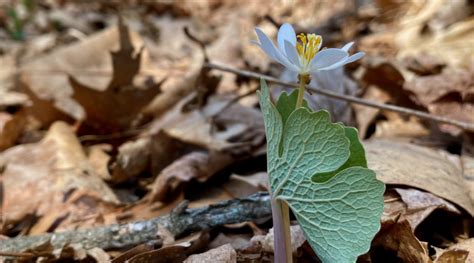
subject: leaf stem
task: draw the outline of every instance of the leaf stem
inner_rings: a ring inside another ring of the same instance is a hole
[[[299,84],[298,95],[295,109],[297,109],[301,107],[303,103],[305,89],[310,80],[310,76],[308,74],[304,74],[304,75],[301,74],[298,76],[299,80]]]
[[[271,202],[273,223],[274,237],[274,263],[292,263],[292,257],[291,240],[290,229],[289,210],[288,206],[284,201],[275,199],[272,196]]]

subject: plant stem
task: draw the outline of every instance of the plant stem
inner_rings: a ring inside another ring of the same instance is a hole
[[[290,225],[289,208],[287,203],[282,200],[277,200],[272,197],[272,202],[271,200],[273,222],[274,236],[274,254],[276,263],[291,263],[292,261],[291,234],[290,229]],[[302,106],[303,102],[305,88],[310,79],[309,75],[299,75],[299,90],[295,110]]]
[[[291,237],[290,232],[289,209],[286,203],[280,200],[276,200],[272,198],[271,203],[273,223],[274,237],[274,263],[292,263]]]
[[[303,102],[305,89],[306,85],[310,80],[310,76],[308,75],[299,75],[299,85],[297,101],[295,109],[296,109],[302,106]]]

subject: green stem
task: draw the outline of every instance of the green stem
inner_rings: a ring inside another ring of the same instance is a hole
[[[302,106],[304,97],[305,88],[310,79],[309,75],[299,75],[299,85],[297,101],[295,109],[297,109]]]

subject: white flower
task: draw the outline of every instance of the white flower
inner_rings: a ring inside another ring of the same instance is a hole
[[[290,24],[286,23],[279,28],[277,40],[278,42],[278,49],[261,29],[257,28],[255,29],[259,39],[260,43],[256,43],[269,57],[278,62],[290,70],[296,72],[301,75],[305,75],[319,71],[336,69],[344,65],[355,61],[364,56],[364,52],[359,52],[353,55],[349,56],[348,51],[353,44],[353,42],[348,43],[341,48],[329,48],[320,50],[322,42],[321,36],[314,34],[301,34],[297,37],[293,28]]]

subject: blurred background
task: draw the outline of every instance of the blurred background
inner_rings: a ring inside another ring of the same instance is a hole
[[[460,122],[464,125],[453,125],[418,117],[413,114],[404,115],[378,107],[369,107],[312,93],[305,96],[311,107],[330,111],[333,119],[358,128],[360,137],[364,139],[370,166],[387,185],[385,209],[381,230],[368,253],[360,258],[360,262],[473,262],[474,166],[473,130],[474,116],[474,2],[470,0],[383,0],[253,1],[249,0],[127,1],[20,0],[0,2],[0,251],[17,259],[36,260],[41,255],[46,261],[63,260],[106,262],[154,252],[149,262],[166,257],[172,262],[210,262],[218,255],[226,256],[230,262],[267,262],[272,260],[273,249],[268,236],[271,220],[225,225],[208,230],[162,235],[168,241],[144,247],[143,240],[121,247],[69,243],[60,245],[49,243],[9,251],[7,240],[60,231],[84,229],[149,219],[167,214],[184,200],[189,200],[189,207],[194,208],[267,190],[265,135],[256,92],[260,82],[240,72],[244,70],[275,77],[287,82],[296,82],[296,76],[271,60],[251,41],[256,39],[254,28],[259,27],[274,40],[280,24],[291,23],[297,32],[314,33],[323,36],[323,47],[340,47],[355,40],[351,53],[365,51],[364,58],[341,69],[315,74],[312,78],[312,87],[376,102],[395,105]],[[297,228],[294,234],[300,238],[294,249],[297,262],[314,262],[318,259]],[[272,89],[274,97],[289,87],[275,84]],[[215,63],[236,69],[234,73],[215,69]],[[193,249],[182,249],[186,241]],[[133,254],[125,254],[132,247]]]

